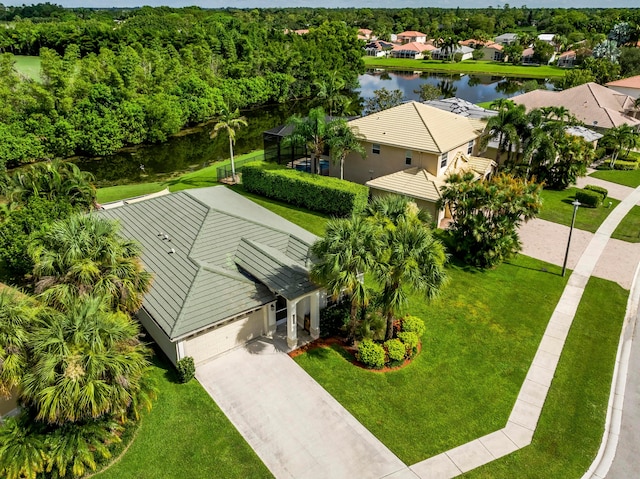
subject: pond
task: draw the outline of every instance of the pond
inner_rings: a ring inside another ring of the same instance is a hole
[[[214,123],[183,131],[162,144],[141,146],[122,150],[116,154],[99,158],[79,158],[75,160],[81,169],[93,173],[98,187],[130,183],[161,181],[177,174],[197,170],[229,157],[228,137],[224,134],[212,139],[208,137]],[[374,90],[384,87],[391,90],[398,89],[403,91],[406,99],[419,100],[418,95],[414,93],[421,83],[430,83],[442,89],[446,96],[457,96],[474,103],[489,101],[499,98],[512,96],[522,91],[522,84],[528,80],[477,75],[455,74],[436,74],[425,72],[411,72],[372,70],[361,76],[358,92],[362,98],[372,97]],[[234,151],[238,155],[262,148],[262,132],[285,123],[293,113],[305,114],[318,102],[293,102],[286,105],[273,105],[243,112],[249,126],[238,131]],[[548,89],[551,84],[545,83]]]
[[[425,72],[403,71],[389,71],[381,69],[372,69],[359,77],[360,83],[359,93],[364,98],[373,97],[373,91],[384,87],[388,90],[401,89],[406,100],[419,100],[419,95],[413,91],[420,89],[420,84],[427,83],[439,87],[446,98],[455,96],[474,103],[479,103],[492,101],[498,98],[508,98],[524,92],[524,83],[530,84],[532,81],[544,86],[548,89],[553,89],[553,85],[545,80],[539,80],[486,75],[466,74],[448,74]]]

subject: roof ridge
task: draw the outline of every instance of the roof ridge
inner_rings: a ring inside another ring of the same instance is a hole
[[[268,249],[272,249],[278,251],[277,249],[265,244],[252,240],[242,237],[240,241],[242,243],[247,243],[248,245],[257,249],[262,253],[277,263],[281,266],[286,267],[291,267],[291,265],[285,264],[279,259],[269,252]],[[293,264],[302,267],[306,272],[309,269],[307,268],[296,261],[285,253],[281,253],[285,256],[290,259]]]
[[[598,97],[592,88],[593,82],[590,82],[586,84],[590,92],[597,104],[599,108],[605,108],[600,102]]]
[[[202,270],[202,267],[188,256],[187,255],[187,259],[191,261],[195,264],[199,266],[198,270],[194,276],[189,286],[189,288],[182,303],[180,310],[177,315],[169,334],[169,338],[173,338],[174,332],[181,321],[185,314],[186,305],[188,304],[190,296],[192,295],[194,289],[193,286],[196,282],[196,278],[199,276]]]
[[[441,148],[428,125],[427,124],[421,113],[418,109],[416,105],[419,103],[413,100],[412,105],[424,126],[430,136],[438,151],[438,152],[442,153],[442,149]],[[421,103],[418,104],[425,106],[429,106]]]

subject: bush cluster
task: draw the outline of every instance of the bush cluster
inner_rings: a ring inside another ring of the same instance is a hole
[[[605,188],[599,186],[593,185],[586,185],[583,190],[593,191],[600,194],[602,198],[601,197],[601,201],[603,201],[607,198],[608,194],[608,190]]]
[[[422,319],[414,316],[407,316],[402,320],[401,324],[401,328],[403,332],[415,332],[418,338],[422,337],[426,330],[426,327]]]
[[[326,177],[293,170],[279,165],[260,163],[256,162],[245,165],[242,170],[242,182],[247,191],[311,210],[341,217],[345,217],[363,211],[368,201],[368,187],[330,177]]]
[[[359,343],[358,348],[357,359],[370,368],[379,369],[386,365],[392,366],[396,365],[405,359],[413,357],[417,352],[420,339],[426,330],[426,327],[423,320],[414,316],[408,316],[401,320],[401,331],[397,333],[397,338],[386,341],[383,345],[379,344],[368,338]]]
[[[349,302],[343,301],[321,310],[319,319],[321,336],[324,337],[330,337],[340,334],[349,320],[350,307]]]
[[[397,363],[404,360],[407,354],[407,349],[400,339],[395,339],[387,340],[384,344],[390,363]]]
[[[602,196],[600,193],[583,189],[576,191],[575,198],[584,206],[594,208],[598,207],[602,202]]]
[[[365,339],[359,343],[358,347],[357,358],[361,362],[371,368],[380,369],[385,365],[386,354],[384,349],[381,345],[376,343],[369,339]]]
[[[195,376],[195,366],[193,358],[188,355],[177,362],[177,368],[181,382],[186,383],[192,380]]]
[[[614,164],[614,169],[617,170],[622,170],[627,171],[636,170],[638,167],[638,163],[635,161],[617,160]]]
[[[414,332],[401,332],[397,335],[399,340],[403,343],[406,348],[407,354],[410,357],[417,353],[417,349],[420,341],[418,335]]]

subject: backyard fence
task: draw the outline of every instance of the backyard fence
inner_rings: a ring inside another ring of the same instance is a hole
[[[236,173],[240,172],[243,166],[248,163],[262,160],[264,159],[264,155],[263,151],[258,151],[254,153],[239,160],[234,161]],[[216,169],[217,180],[220,181],[224,179],[232,177],[232,171],[231,164],[229,163]]]

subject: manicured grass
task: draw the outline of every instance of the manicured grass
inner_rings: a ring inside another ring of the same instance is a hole
[[[595,457],[602,438],[616,352],[625,310],[627,292],[615,283],[592,277],[588,284],[565,345],[531,445],[469,473],[463,476],[470,479],[552,478],[563,479],[581,477],[588,468]]]
[[[435,60],[420,60],[389,58],[381,58],[366,56],[364,59],[365,66],[371,68],[375,67],[393,69],[422,70],[440,72],[473,73],[483,73],[502,76],[524,77],[531,78],[541,78],[562,77],[566,74],[566,70],[555,66],[541,66],[537,67],[531,66],[512,65],[507,63],[501,63],[489,61],[480,61],[468,60],[457,63],[447,63]]]
[[[40,72],[40,68],[41,62],[40,57],[36,56],[24,56],[18,55],[14,56],[15,64],[15,69],[20,73],[26,77],[37,81],[41,81]]]
[[[175,383],[175,371],[163,361],[157,360],[152,374],[158,383],[160,392],[151,412],[145,415],[135,438],[123,456],[108,469],[93,477],[101,479],[135,478],[140,479],[172,478],[209,479],[214,477],[235,478],[265,478],[273,477],[261,461],[198,382],[194,380],[186,384]]]
[[[483,102],[477,103],[477,106],[487,109],[490,109],[490,105],[494,102],[492,101],[485,101],[487,102]]]
[[[592,177],[635,188],[640,186],[640,170],[623,171],[619,170],[598,170],[588,176]]]
[[[429,302],[418,296],[412,296],[407,312],[423,319],[427,326],[421,354],[406,368],[384,374],[355,367],[344,358],[338,347],[312,350],[296,358],[297,362],[405,463],[411,464],[467,442],[504,426],[506,422],[547,323],[560,296],[566,280],[559,275],[560,268],[520,255],[512,262],[487,271],[451,266],[448,270],[451,279],[439,299]]]
[[[101,188],[97,189],[97,199],[98,203],[107,203],[120,200],[157,192],[167,188],[164,183],[153,182],[151,183],[134,184],[128,185],[123,185]]]
[[[634,206],[617,227],[612,236],[613,238],[633,243],[640,243],[640,206]]]
[[[570,226],[574,208],[572,204],[577,188],[573,187],[562,191],[548,190],[546,189],[542,191],[543,205],[540,213],[539,218],[568,226]],[[580,207],[576,215],[575,227],[590,232],[595,232],[613,209],[619,204],[618,200],[611,198],[607,198],[605,204],[596,208]],[[607,206],[610,201],[612,206]]]
[[[216,163],[205,168],[162,182],[157,182],[123,185],[101,188],[97,189],[98,203],[104,203],[111,202],[160,191],[168,187],[171,192],[179,191],[192,188],[197,188],[217,185],[217,168],[229,165],[231,160],[227,159]],[[263,156],[263,150],[258,150],[250,153],[238,156],[235,161],[250,159],[261,160]]]
[[[242,195],[293,223],[304,228],[317,236],[322,236],[325,231],[325,225],[328,219],[327,215],[317,212],[311,211],[281,202],[250,193],[245,191],[242,185],[237,185],[230,188]]]

